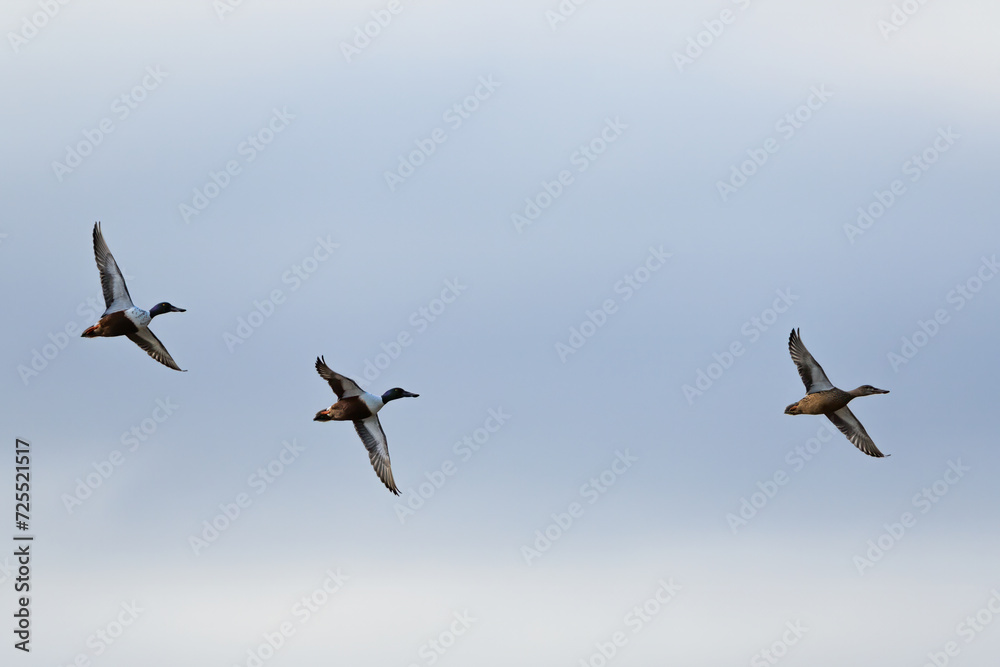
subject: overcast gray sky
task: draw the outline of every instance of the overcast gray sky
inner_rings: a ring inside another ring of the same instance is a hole
[[[0,223],[3,326],[4,489],[11,506],[15,436],[32,442],[32,652],[12,649],[13,556],[0,557],[6,659],[25,665],[462,665],[922,665],[949,651],[956,665],[991,664],[1000,654],[997,521],[996,383],[999,232],[997,228],[999,7],[985,0],[944,3],[770,0],[464,3],[448,1],[79,3],[15,0],[1,10],[3,216]],[[166,300],[187,310],[155,318],[151,327],[186,374],[166,369],[126,339],[80,339],[103,308],[90,235],[97,219],[140,307]],[[312,366],[318,356],[377,394],[397,385],[421,396],[392,403],[381,413],[400,499],[381,486],[351,425],[311,421],[336,398]],[[821,417],[781,414],[805,392],[786,347],[793,326],[837,387],[873,384],[892,393],[860,399],[851,407],[887,459],[865,457]]]

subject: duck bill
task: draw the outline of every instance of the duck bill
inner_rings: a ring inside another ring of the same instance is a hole
[[[795,415],[799,414],[798,409],[798,403],[787,406],[784,411],[784,414]]]
[[[329,421],[333,419],[329,415],[328,410],[321,410],[314,416],[314,421]]]
[[[406,397],[419,397],[419,394],[408,392],[404,390],[403,396]]]
[[[884,390],[875,388],[873,393],[880,394],[886,394],[890,393],[889,390]]]

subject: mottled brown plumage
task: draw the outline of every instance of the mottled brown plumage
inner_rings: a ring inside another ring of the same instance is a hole
[[[879,390],[867,393],[864,391],[867,385],[847,392],[835,387],[829,390],[808,394],[796,403],[786,407],[786,414],[825,414],[836,411],[844,407],[854,398],[872,393],[889,393],[885,391]]]

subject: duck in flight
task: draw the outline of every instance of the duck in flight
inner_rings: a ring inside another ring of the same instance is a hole
[[[157,315],[169,312],[185,312],[185,309],[178,308],[166,302],[158,303],[147,311],[137,307],[133,304],[121,272],[104,239],[98,221],[93,228],[93,241],[95,257],[100,274],[106,310],[97,323],[83,331],[82,337],[111,337],[125,335],[157,361],[172,369],[182,371],[159,340],[148,328],[151,319]]]
[[[319,411],[313,421],[352,421],[358,434],[368,451],[371,463],[377,475],[392,493],[399,495],[392,473],[387,444],[387,439],[376,414],[390,401],[405,397],[418,397],[418,394],[408,392],[398,387],[389,390],[380,396],[374,395],[364,391],[352,380],[333,371],[326,365],[323,357],[318,357],[315,363],[316,371],[329,383],[339,400],[327,409]]]
[[[847,406],[852,399],[862,396],[877,394],[888,394],[888,390],[878,389],[870,385],[863,385],[850,391],[844,391],[833,386],[821,367],[801,341],[798,330],[792,329],[789,340],[789,351],[806,388],[806,396],[785,409],[785,414],[795,415],[802,414],[825,414],[836,427],[859,449],[866,454],[873,457],[885,457],[878,449],[859,421]]]

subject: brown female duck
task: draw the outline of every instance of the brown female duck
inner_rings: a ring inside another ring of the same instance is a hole
[[[795,415],[802,414],[824,414],[859,449],[866,454],[875,457],[885,457],[878,449],[862,425],[846,405],[853,399],[862,396],[890,393],[889,391],[876,388],[870,385],[863,385],[850,391],[844,391],[832,385],[822,368],[805,347],[800,338],[797,330],[793,329],[789,339],[789,351],[807,390],[806,396],[785,408],[785,414]]]

